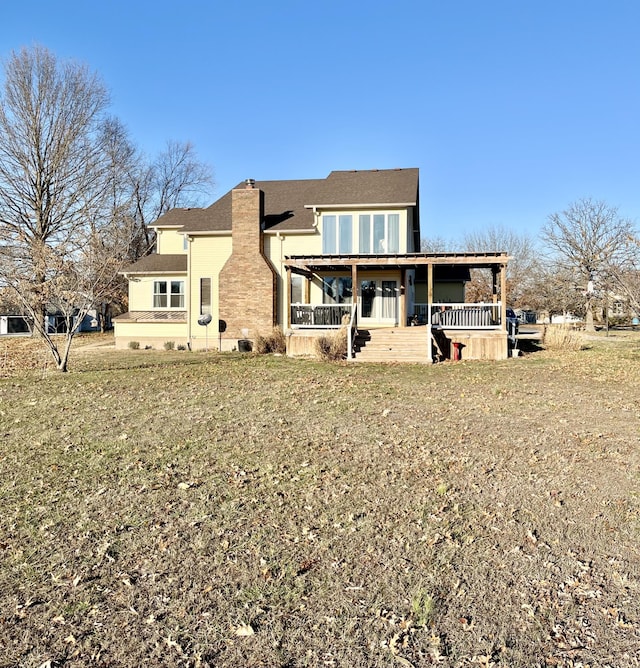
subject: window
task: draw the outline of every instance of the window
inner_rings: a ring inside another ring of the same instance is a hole
[[[399,214],[364,214],[359,216],[359,253],[364,254],[372,254],[399,253]]]
[[[291,303],[303,303],[303,276],[296,274],[291,274]]]
[[[153,302],[154,308],[184,308],[184,281],[154,281],[154,295]]]
[[[400,214],[395,213],[358,214],[355,245],[359,254],[394,254],[400,251]],[[323,228],[323,254],[327,255],[344,254],[351,254],[354,250],[354,231],[353,214],[328,214],[322,216]]]
[[[211,278],[200,278],[200,315],[211,315]]]
[[[325,277],[323,280],[323,304],[352,303],[352,277]]]
[[[371,253],[371,215],[359,215],[359,253],[363,254],[367,254]]]
[[[352,215],[323,215],[323,254],[350,254],[352,251]]]

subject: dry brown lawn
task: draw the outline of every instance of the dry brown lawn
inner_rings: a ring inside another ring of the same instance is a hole
[[[457,362],[431,366],[332,364],[270,356],[114,350],[92,346],[72,352],[69,374],[57,374],[37,351],[32,364],[27,340],[14,347],[0,340],[0,345],[0,521],[0,667],[228,666],[249,667],[348,666],[623,667],[640,665],[640,339],[630,334],[598,338],[579,351],[540,351],[503,362]]]

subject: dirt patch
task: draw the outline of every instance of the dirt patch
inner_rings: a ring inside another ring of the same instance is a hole
[[[637,666],[640,652],[640,487],[640,354],[637,339],[614,346],[593,341],[588,349],[565,354],[541,352],[502,362],[465,362],[434,365],[348,365],[234,354],[93,350],[74,359],[69,375],[24,371],[0,382],[0,553],[0,666],[179,666]]]

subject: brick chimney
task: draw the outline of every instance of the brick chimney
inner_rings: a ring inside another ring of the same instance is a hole
[[[254,339],[257,334],[269,334],[276,322],[276,272],[264,254],[264,241],[262,227],[264,216],[264,193],[256,187],[253,179],[247,179],[245,187],[232,190],[232,251],[219,276],[219,318],[226,322],[226,330],[223,336],[227,339]]]

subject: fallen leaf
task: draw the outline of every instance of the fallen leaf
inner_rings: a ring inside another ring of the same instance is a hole
[[[246,637],[254,635],[255,632],[251,625],[247,624],[245,625],[241,625],[237,627],[234,631],[234,635],[240,637]]]

